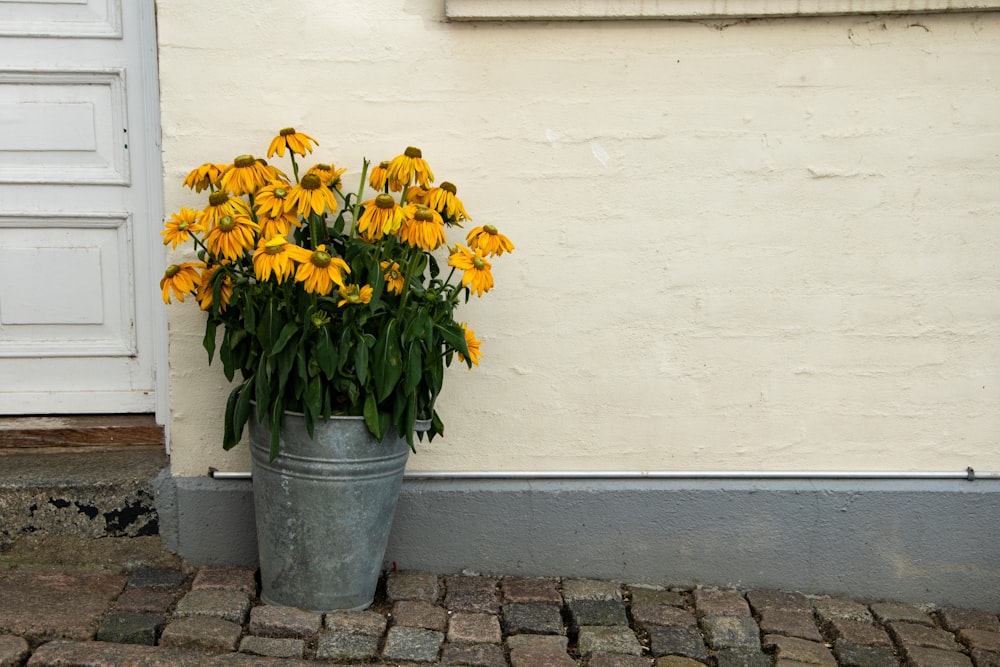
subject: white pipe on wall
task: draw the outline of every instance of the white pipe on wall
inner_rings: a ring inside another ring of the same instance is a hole
[[[714,479],[735,480],[961,480],[973,481],[1000,480],[1000,472],[977,472],[971,467],[959,472],[811,471],[796,472],[782,471],[652,471],[644,472],[622,471],[510,471],[506,472],[490,471],[406,471],[404,479],[449,480],[630,480],[649,479],[680,480]],[[210,476],[215,479],[234,480],[244,480],[253,478],[251,472],[229,472],[210,470]]]

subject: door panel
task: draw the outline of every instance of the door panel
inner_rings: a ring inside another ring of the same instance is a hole
[[[36,0],[32,2],[0,0],[0,414],[153,412],[156,408],[156,314],[155,253],[163,254],[158,234],[162,222],[155,71],[151,0]]]

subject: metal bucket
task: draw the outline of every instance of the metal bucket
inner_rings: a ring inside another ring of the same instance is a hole
[[[365,609],[372,603],[381,569],[409,450],[407,443],[393,430],[380,442],[371,435],[361,417],[338,417],[317,421],[312,439],[307,432],[302,414],[286,413],[279,456],[269,462],[270,434],[269,424],[258,422],[255,414],[250,419],[253,487],[263,602],[314,611]]]

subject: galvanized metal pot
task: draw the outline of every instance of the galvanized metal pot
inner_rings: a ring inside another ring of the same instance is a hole
[[[250,417],[250,443],[262,595],[263,602],[322,612],[341,609],[363,609],[372,604],[409,452],[408,444],[392,430],[380,443],[370,434],[361,417],[338,417],[317,421],[313,437],[309,437],[302,414],[286,412],[279,457],[270,462],[270,430],[268,424],[258,422],[255,414]]]

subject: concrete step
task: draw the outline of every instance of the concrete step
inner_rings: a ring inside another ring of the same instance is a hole
[[[89,447],[69,448],[24,448],[18,453],[0,455],[0,555],[17,549],[20,543],[38,545],[49,539],[61,540],[72,550],[73,539],[118,538],[129,539],[147,537],[158,539],[159,525],[155,504],[155,479],[167,467],[167,458],[162,446],[117,447],[97,452]],[[54,559],[60,558],[60,554],[51,554]]]

